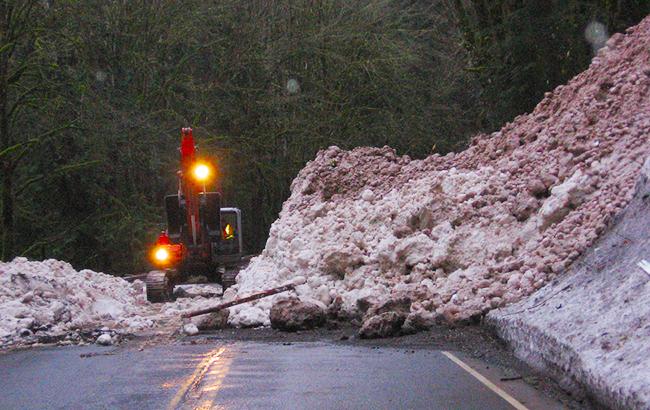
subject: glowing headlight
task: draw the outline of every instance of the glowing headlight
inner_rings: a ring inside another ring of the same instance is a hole
[[[197,164],[193,169],[193,174],[195,178],[199,181],[204,181],[209,177],[210,173],[210,169],[207,165],[203,164]]]
[[[154,251],[154,259],[158,262],[166,262],[169,260],[170,256],[169,252],[166,248],[162,247],[159,248]]]

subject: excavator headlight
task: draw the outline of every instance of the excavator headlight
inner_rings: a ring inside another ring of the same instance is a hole
[[[154,250],[153,256],[155,261],[162,264],[168,262],[170,258],[170,254],[167,248],[165,247],[159,247]]]
[[[209,178],[210,174],[210,168],[205,164],[200,163],[196,165],[195,165],[192,171],[193,175],[194,176],[196,180],[203,182],[207,180]]]

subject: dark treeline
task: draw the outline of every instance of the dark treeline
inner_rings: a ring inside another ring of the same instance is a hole
[[[250,252],[260,249],[298,170],[320,149],[328,146],[391,145],[400,153],[416,157],[462,149],[473,132],[494,130],[517,114],[531,110],[544,93],[587,67],[595,46],[584,37],[589,23],[598,22],[595,31],[616,32],[641,20],[650,10],[647,0],[608,1],[376,0],[140,0],[109,1],[1,0],[0,5],[0,90],[1,254],[4,261],[20,255],[36,258],[56,257],[84,267],[120,274],[145,269],[144,251],[163,224],[162,197],[174,189],[180,127],[193,126],[202,153],[218,158],[220,179],[227,205],[243,208],[247,246]]]

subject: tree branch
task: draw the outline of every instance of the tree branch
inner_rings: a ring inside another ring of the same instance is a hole
[[[15,111],[24,101],[27,97],[35,91],[42,87],[41,86],[40,84],[39,84],[28,89],[18,96],[18,97],[9,110],[8,113],[7,118],[11,118]]]
[[[74,164],[66,165],[56,169],[48,174],[42,174],[32,178],[28,179],[22,186],[17,189],[15,193],[16,197],[26,190],[29,186],[33,184],[53,177],[71,172],[90,166],[94,165],[102,161],[96,160],[92,160],[88,161]]]
[[[37,139],[30,139],[30,140],[16,144],[12,146],[8,147],[1,151],[0,152],[0,159],[5,156],[10,154],[15,151],[21,148],[27,148],[32,145],[40,141]]]

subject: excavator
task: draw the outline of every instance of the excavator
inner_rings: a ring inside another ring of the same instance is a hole
[[[180,148],[180,168],[177,172],[178,184],[178,193],[165,196],[166,229],[161,232],[149,253],[149,259],[156,268],[147,274],[145,278],[147,300],[151,302],[164,302],[172,300],[174,287],[183,282],[193,275],[201,275],[220,283],[224,291],[235,283],[237,271],[233,268],[239,264],[242,258],[241,211],[237,208],[221,207],[221,193],[214,191],[208,191],[208,187],[215,186],[216,168],[211,161],[198,155],[191,128],[182,128]]]

